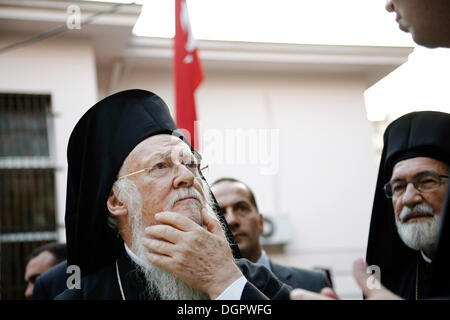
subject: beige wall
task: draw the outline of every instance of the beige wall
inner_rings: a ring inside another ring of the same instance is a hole
[[[66,154],[68,138],[74,126],[83,113],[97,101],[97,79],[94,53],[88,41],[80,39],[64,39],[60,37],[55,37],[9,51],[0,55],[0,92],[50,94],[52,101],[52,110],[55,114],[53,123],[54,129],[53,140],[55,162],[57,167],[56,176],[57,203],[59,232],[60,239],[65,241],[64,223],[67,165]],[[26,39],[28,35],[14,37],[1,37],[0,42],[0,47]]]
[[[359,291],[351,275],[351,264],[355,258],[364,257],[377,170],[375,150],[372,143],[371,126],[367,120],[363,97],[365,81],[355,77],[320,76],[268,73],[233,73],[206,70],[204,81],[197,92],[197,107],[201,131],[204,141],[202,152],[206,157],[210,153],[208,182],[223,176],[233,176],[246,182],[254,189],[261,212],[287,217],[291,227],[291,240],[283,251],[271,254],[274,260],[298,267],[326,267],[331,269],[337,291],[344,298],[360,298]],[[172,109],[174,100],[171,74],[169,70],[147,69],[128,67],[116,89],[141,88],[153,91],[161,96]],[[257,148],[253,150],[249,140],[243,141],[247,155],[243,156],[240,147],[230,142],[239,129],[249,138],[252,134],[256,135]],[[264,144],[264,137],[269,138],[272,132],[278,132],[278,138],[270,139]],[[278,167],[276,174],[264,175],[265,170]],[[213,148],[217,144],[223,147],[224,155],[217,155],[221,148]],[[252,159],[251,150],[257,154]]]

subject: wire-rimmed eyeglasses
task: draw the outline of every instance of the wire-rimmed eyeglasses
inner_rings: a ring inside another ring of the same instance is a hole
[[[450,177],[446,175],[441,175],[435,172],[426,171],[418,174],[408,181],[404,179],[394,179],[384,185],[384,191],[387,198],[393,198],[395,199],[403,195],[406,190],[408,184],[412,183],[416,190],[420,192],[427,192],[432,191],[438,188],[442,185],[443,181],[442,179],[444,178],[448,179]]]
[[[141,169],[128,174],[127,174],[117,177],[117,181],[118,180],[132,176],[141,173],[145,172],[154,173],[158,176],[162,176],[166,174],[169,170],[171,171],[177,166],[173,164],[161,163],[159,163],[153,166]],[[195,176],[199,176],[204,175],[204,171],[208,169],[208,165],[204,166],[200,168],[200,166],[195,164],[195,165],[187,163],[181,163],[178,165],[183,165],[191,171],[194,175]]]

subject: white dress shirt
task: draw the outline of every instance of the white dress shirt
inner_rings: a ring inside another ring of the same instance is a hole
[[[272,271],[269,258],[264,250],[262,250],[262,252],[261,256],[256,263],[259,264],[263,265],[268,269],[271,271]]]

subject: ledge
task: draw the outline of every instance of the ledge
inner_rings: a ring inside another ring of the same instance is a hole
[[[352,46],[292,44],[245,42],[222,41],[198,40],[199,55],[205,70],[229,72],[249,72],[292,73],[342,75],[352,75],[364,77],[369,87],[407,61],[409,54],[415,49],[411,47]],[[172,63],[173,51],[173,39],[164,38],[135,37],[130,41],[130,45],[125,52],[125,61],[141,68],[149,67],[170,68]]]

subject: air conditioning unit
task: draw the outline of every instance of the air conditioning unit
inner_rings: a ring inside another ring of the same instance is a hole
[[[292,237],[292,229],[289,217],[285,215],[263,214],[264,222],[264,231],[260,238],[262,245],[283,245],[287,244],[291,241]]]

